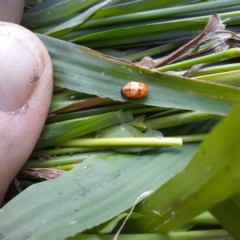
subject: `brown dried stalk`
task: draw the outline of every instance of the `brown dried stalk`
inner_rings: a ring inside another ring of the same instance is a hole
[[[225,29],[225,25],[221,23],[225,22],[223,21],[221,21],[220,17],[216,14],[215,14],[211,16],[206,26],[201,34],[186,44],[167,56],[167,57],[156,62],[154,65],[155,68],[162,66],[163,66],[170,63],[193,47],[197,44],[208,34],[212,32]]]
[[[28,168],[21,171],[31,176],[42,178],[47,180],[52,179],[58,178],[66,173],[66,171],[54,169],[42,168]]]

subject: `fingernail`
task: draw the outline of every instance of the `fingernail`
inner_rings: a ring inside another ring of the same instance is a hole
[[[35,41],[23,31],[17,25],[8,23],[0,22],[0,69],[0,111],[11,112],[17,111],[25,106],[33,93],[36,86],[41,79],[41,73],[44,68],[44,64],[42,60],[41,62],[42,55],[37,46]]]

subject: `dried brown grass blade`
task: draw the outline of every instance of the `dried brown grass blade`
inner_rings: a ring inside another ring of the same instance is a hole
[[[94,97],[92,98],[81,100],[70,105],[55,112],[56,113],[63,113],[70,112],[82,109],[86,109],[87,108],[99,106],[106,105],[111,105],[121,103],[116,101],[115,101],[109,98],[106,98]]]
[[[211,16],[206,26],[201,34],[186,44],[164,58],[155,63],[154,67],[156,68],[162,66],[163,66],[171,62],[180,56],[198,43],[206,34],[219,30],[224,30],[225,28],[225,26],[222,22],[218,14],[215,14]]]
[[[145,68],[153,69],[154,67],[154,62],[152,58],[147,56],[145,57],[139,61],[134,64],[136,64],[140,66],[147,67]]]
[[[52,179],[58,178],[59,177],[66,173],[66,171],[54,169],[42,168],[28,168],[21,171],[31,176],[42,178],[47,180]]]
[[[195,72],[199,70],[199,69],[205,65],[206,64],[197,64],[199,65],[195,65],[192,67],[181,76],[186,77],[190,77],[190,75],[191,75]]]

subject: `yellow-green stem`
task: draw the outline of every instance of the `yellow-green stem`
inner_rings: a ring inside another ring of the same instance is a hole
[[[182,144],[182,138],[173,138],[169,137],[163,138],[149,137],[147,138],[143,137],[140,137],[136,138],[96,138],[80,139],[70,140],[63,143],[59,144],[60,146],[69,147],[79,147],[102,146],[152,146],[150,147],[157,146],[181,146]]]

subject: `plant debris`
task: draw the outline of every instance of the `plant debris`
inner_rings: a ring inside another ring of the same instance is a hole
[[[65,174],[66,172],[66,171],[54,169],[42,168],[28,168],[21,171],[23,172],[31,176],[32,176],[48,180],[57,178]]]

